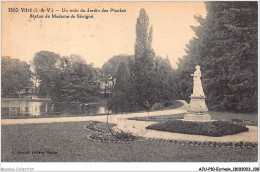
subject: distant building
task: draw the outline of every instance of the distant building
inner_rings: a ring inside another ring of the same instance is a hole
[[[108,81],[107,83],[103,82],[101,82],[101,92],[100,90],[101,97],[102,99],[107,98],[111,95],[113,88],[113,86],[112,81]]]

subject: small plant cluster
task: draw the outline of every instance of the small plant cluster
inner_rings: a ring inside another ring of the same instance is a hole
[[[107,124],[95,121],[90,121],[86,127],[86,128],[96,133],[89,135],[88,139],[93,140],[104,142],[107,143],[130,143],[136,141],[141,141],[143,140],[139,137],[134,136],[131,132],[125,132],[119,129],[116,130],[118,131],[113,131],[112,133],[108,130],[100,129],[104,127],[99,126],[102,125],[107,125]]]
[[[108,133],[106,131],[96,128],[96,126],[101,122],[96,121],[92,121],[87,124],[89,125],[86,125],[86,128],[95,132],[102,134],[103,133]]]
[[[128,131],[129,132],[125,132],[121,130],[119,130],[113,133],[113,134],[117,139],[122,140],[128,141],[132,141],[136,140],[136,138],[132,133]]]
[[[231,135],[247,131],[249,130],[245,126],[232,123],[225,121],[202,122],[194,122],[178,120],[171,120],[169,121],[163,122],[150,125],[151,126],[145,127],[148,129],[171,132],[188,134],[201,135],[209,136],[218,137],[226,135]]]
[[[134,138],[136,139],[122,139],[122,138],[120,139],[114,136],[109,134],[104,133],[102,134],[95,134],[89,135],[88,139],[90,140],[94,140],[99,142],[108,143],[127,143],[138,142],[143,141],[145,140]]]

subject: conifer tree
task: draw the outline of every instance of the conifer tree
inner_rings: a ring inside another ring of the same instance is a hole
[[[195,31],[196,36],[187,47],[187,55],[183,59],[179,61],[179,70],[178,68],[179,81],[182,81],[183,85],[189,86],[191,79],[187,74],[195,70],[194,65],[200,65],[202,72],[202,81],[205,93],[208,97],[207,102],[210,109],[240,111],[255,111],[257,107],[257,2],[236,2],[206,2],[206,8],[208,12],[207,16],[204,20],[202,17],[195,17],[200,24],[200,26],[191,28]],[[184,90],[181,90],[181,95],[185,95]]]
[[[144,102],[148,102],[152,103],[155,97],[155,93],[152,80],[153,74],[153,66],[155,55],[155,54],[151,46],[152,42],[153,30],[151,26],[150,28],[149,22],[149,18],[146,13],[145,9],[141,9],[140,12],[139,18],[137,19],[136,30],[135,54],[135,58],[134,75],[135,95],[135,102],[140,106],[142,106]]]

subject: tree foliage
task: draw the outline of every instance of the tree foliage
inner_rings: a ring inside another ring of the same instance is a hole
[[[206,2],[206,8],[208,12],[207,16],[204,20],[202,17],[195,17],[200,24],[198,27],[192,27],[197,37],[190,41],[186,51],[187,55],[182,58],[184,59],[179,60],[178,75],[178,81],[180,94],[182,97],[186,97],[191,94],[191,87],[192,79],[189,75],[195,71],[195,65],[200,65],[202,72],[202,81],[205,93],[208,98],[207,102],[210,109],[240,111],[255,111],[257,108],[257,2]]]
[[[131,101],[132,95],[132,85],[130,79],[130,73],[128,65],[126,61],[121,61],[117,70],[116,80],[115,84],[115,88],[112,94],[112,96],[110,100],[108,105],[109,107],[109,109],[111,109],[115,112],[130,112],[132,108],[132,99]]]
[[[158,102],[162,103],[162,102],[176,98],[177,98],[177,93],[175,88],[175,84],[174,79],[175,81],[175,72],[172,68],[170,62],[168,58],[165,58],[165,59],[159,56],[157,56],[154,61],[154,65],[153,84],[154,88],[153,90],[155,94],[155,98],[156,102]]]
[[[33,65],[34,69],[37,79],[39,79],[40,87],[40,93],[43,95],[47,95],[48,97],[53,94],[53,88],[57,78],[57,75],[59,71],[59,67],[60,55],[53,52],[45,51],[40,51],[34,55],[33,61]]]
[[[104,64],[102,67],[103,76],[103,80],[105,83],[105,87],[108,87],[108,83],[111,82],[112,84],[111,88],[113,91],[115,84],[116,78],[118,69],[121,62],[127,63],[127,65],[133,60],[134,56],[128,55],[118,55],[111,58],[106,62]]]
[[[135,101],[138,105],[142,105],[143,103],[147,101],[151,103],[154,102],[155,98],[155,92],[153,84],[154,64],[155,55],[154,51],[151,46],[152,42],[153,31],[152,26],[150,28],[149,22],[149,18],[146,13],[145,9],[141,9],[140,12],[136,25],[136,32],[135,53],[135,60],[133,75],[134,86]]]
[[[41,51],[36,53],[33,60],[33,63],[35,70],[36,75],[40,81],[40,89],[44,95],[49,95],[52,99],[56,101],[77,102],[90,102],[95,101],[99,98],[100,84],[102,80],[101,69],[94,68],[92,64],[88,64],[82,56],[75,54],[68,56],[61,57],[57,54],[53,52],[45,51]]]
[[[21,61],[18,59],[13,59],[7,56],[5,56],[1,58],[1,95],[5,96],[6,95],[10,94],[12,92],[19,92],[26,87],[31,86],[32,86],[32,80],[31,82],[32,77],[32,73],[30,69],[30,65],[23,61]]]
[[[99,82],[100,78],[98,78],[99,74],[99,70],[95,69],[92,64],[88,64],[84,63],[82,63],[81,59],[80,61],[72,59],[72,61],[70,57],[62,57],[60,60],[60,70],[57,74],[57,76],[56,80],[54,84],[54,89],[55,91],[53,95],[53,99],[56,101],[77,102],[92,102],[97,100],[99,95],[100,84]]]

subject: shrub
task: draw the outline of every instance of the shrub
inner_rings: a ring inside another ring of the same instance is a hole
[[[118,139],[128,141],[133,141],[137,138],[130,132],[125,132],[121,130],[117,129],[120,130],[112,134]]]
[[[175,109],[180,107],[183,106],[183,103],[180,102],[175,100],[176,101],[165,101],[164,105],[165,107],[166,108]]]
[[[169,121],[163,122],[150,125],[151,126],[145,127],[148,129],[171,132],[198,135],[203,135],[208,136],[219,137],[225,135],[231,135],[247,131],[249,130],[245,126],[231,123],[224,121],[203,122],[195,122],[187,121],[175,120],[171,120]]]

